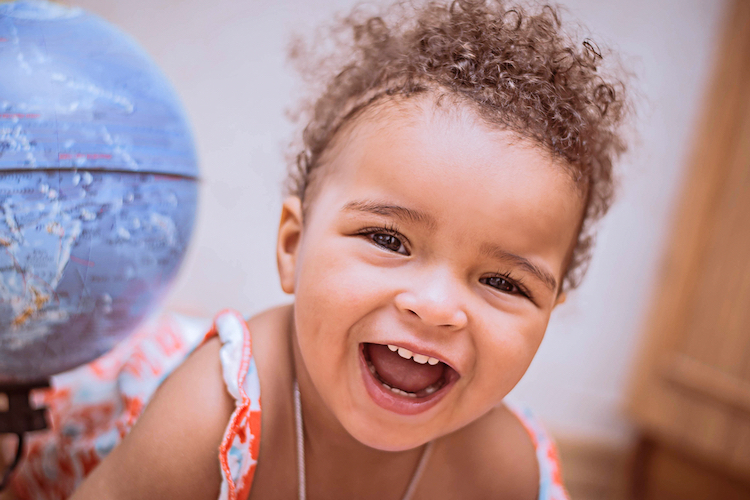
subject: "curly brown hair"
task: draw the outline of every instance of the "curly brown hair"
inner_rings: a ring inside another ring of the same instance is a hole
[[[547,5],[532,9],[498,0],[456,0],[448,4],[437,2],[398,2],[381,15],[367,15],[357,9],[326,34],[335,47],[327,57],[312,57],[297,44],[290,55],[310,82],[326,82],[321,95],[302,109],[309,121],[302,134],[302,151],[294,158],[289,177],[289,192],[305,201],[314,174],[334,136],[348,120],[373,103],[393,95],[402,98],[433,93],[454,95],[473,107],[485,121],[529,139],[565,163],[584,200],[584,214],[579,235],[564,277],[563,290],[577,287],[589,262],[594,233],[592,225],[608,211],[613,197],[613,162],[626,148],[621,130],[627,104],[622,79],[601,75],[602,51],[589,39],[577,44],[562,30],[558,8]]]

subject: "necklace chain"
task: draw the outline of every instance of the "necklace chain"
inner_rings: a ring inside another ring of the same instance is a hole
[[[298,500],[306,500],[306,476],[305,469],[304,446],[303,423],[301,409],[301,399],[297,381],[295,379],[294,386],[295,425],[296,430],[297,456],[298,488]]]
[[[294,386],[295,426],[296,431],[297,451],[298,491],[298,500],[306,500],[306,478],[305,467],[303,422],[301,408],[301,399],[297,381],[295,379]],[[425,445],[420,460],[410,481],[402,500],[411,500],[421,476],[426,466],[433,447],[433,440]]]

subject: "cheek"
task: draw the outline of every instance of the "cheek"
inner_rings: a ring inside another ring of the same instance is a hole
[[[346,253],[345,245],[337,238],[331,238],[327,241],[310,245],[301,253],[295,287],[295,308],[296,324],[300,345],[309,343],[313,349],[341,349],[342,338],[346,336],[352,326],[367,312],[363,309],[372,302],[368,299],[376,288],[372,271]]]
[[[295,302],[313,306],[317,310],[333,311],[345,315],[367,305],[372,305],[373,298],[384,291],[387,272],[363,258],[361,249],[362,243],[351,237],[336,235],[330,236],[318,242],[308,242],[307,250],[301,253],[298,269],[295,298]]]
[[[487,332],[477,346],[477,363],[481,370],[487,390],[492,386],[504,393],[512,389],[524,374],[536,353],[543,338],[548,318],[541,316],[521,317],[506,315],[492,324],[484,325],[483,331]]]

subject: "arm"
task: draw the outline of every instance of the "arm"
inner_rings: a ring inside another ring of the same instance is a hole
[[[72,500],[99,499],[150,499],[183,498],[215,500],[219,495],[221,475],[218,457],[218,449],[235,403],[224,387],[219,354],[221,344],[215,336],[196,350],[161,386],[130,433],[94,471],[74,494]]]

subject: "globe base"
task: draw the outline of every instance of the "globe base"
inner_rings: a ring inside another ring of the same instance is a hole
[[[15,434],[18,438],[18,442],[15,456],[8,469],[4,471],[0,483],[0,492],[8,486],[12,472],[18,464],[23,454],[24,442],[24,436],[26,432],[42,430],[47,428],[47,423],[45,417],[45,408],[32,408],[30,401],[31,390],[49,387],[49,381],[45,381],[7,385],[0,385],[0,394],[6,394],[8,403],[6,411],[0,411],[0,435],[7,434]]]

